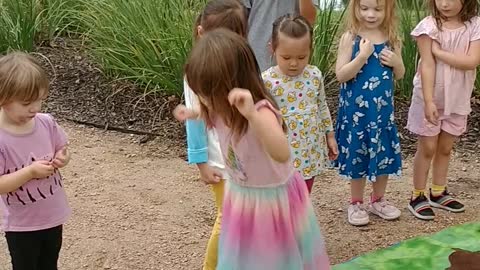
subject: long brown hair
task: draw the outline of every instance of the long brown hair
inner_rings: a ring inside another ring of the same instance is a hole
[[[211,0],[206,5],[203,10],[196,19],[193,31],[195,41],[198,37],[198,26],[202,26],[205,32],[222,27],[230,30],[244,37],[247,35],[247,12],[245,7],[237,0]]]
[[[401,41],[399,36],[397,27],[398,23],[398,18],[396,14],[396,4],[397,0],[377,0],[377,3],[382,2],[385,6],[385,17],[383,22],[381,26],[380,26],[382,30],[387,37],[388,41],[393,49],[398,49],[401,45]],[[347,9],[346,30],[356,35],[359,31],[361,27],[361,23],[358,18],[359,11],[360,7],[360,0],[350,0]]]
[[[0,57],[0,107],[12,101],[32,102],[37,100],[48,94],[49,86],[49,81],[45,72],[35,58],[27,54],[19,52],[14,52]]]
[[[313,29],[308,21],[304,17],[300,16],[295,16],[291,14],[286,14],[276,19],[273,24],[271,42],[273,51],[275,51],[278,45],[279,33],[281,33],[291,38],[301,38],[308,34],[310,38],[310,48],[312,48],[313,40]]]
[[[460,0],[462,3],[462,8],[459,14],[460,20],[464,23],[471,20],[474,17],[478,15],[479,8],[478,1],[476,0]],[[437,8],[435,2],[435,0],[429,0],[429,6],[431,14],[435,19],[437,24],[438,29],[441,30],[442,28],[442,20],[446,19]]]
[[[191,52],[185,70],[187,80],[193,91],[199,96],[201,103],[202,116],[210,124],[215,117],[221,117],[225,123],[232,131],[232,133],[237,139],[244,135],[248,128],[248,122],[236,108],[230,105],[228,98],[229,92],[234,88],[241,88],[248,89],[251,93],[255,103],[263,99],[267,99],[277,110],[278,108],[275,102],[266,89],[263,82],[260,69],[256,61],[253,51],[244,38],[233,32],[225,29],[217,29],[208,32],[199,40]]]

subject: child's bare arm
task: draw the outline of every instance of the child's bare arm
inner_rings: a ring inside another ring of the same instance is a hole
[[[324,83],[323,77],[322,76],[319,89],[318,96],[318,117],[325,129],[321,131],[320,136],[326,136],[327,144],[329,151],[328,155],[330,160],[335,160],[338,156],[338,146],[335,137],[335,133],[333,127],[330,110],[329,110],[325,92]]]
[[[290,156],[290,151],[287,138],[283,131],[281,125],[279,124],[277,116],[268,108],[261,108],[248,119],[250,126],[263,145],[266,151],[270,156],[273,159],[278,162],[283,163],[289,160]]]
[[[438,111],[433,101],[434,85],[436,73],[436,65],[435,60],[432,53],[432,44],[433,40],[429,36],[425,35],[422,35],[417,38],[417,44],[421,59],[420,67],[420,72],[422,80],[422,89],[423,93],[425,117],[431,124],[438,125]]]
[[[41,179],[49,176],[54,173],[54,168],[49,161],[41,160],[43,161],[37,161],[28,166],[17,171],[12,173],[0,176],[0,194],[5,194],[16,190],[29,181],[36,178]]]
[[[437,42],[433,42],[432,47],[432,51],[434,56],[439,60],[455,68],[463,70],[472,70],[476,68],[480,63],[480,41],[474,41],[470,43],[470,47],[467,54],[457,53],[453,53],[446,51],[442,50]]]
[[[350,33],[347,32],[341,37],[337,55],[336,70],[336,74],[337,80],[341,83],[348,81],[354,78],[362,68],[373,51],[373,46],[370,41],[364,40],[361,41],[361,47],[360,51],[355,58],[351,61],[352,55],[353,45],[354,36]]]
[[[417,38],[417,44],[419,52],[421,58],[420,69],[420,73],[422,80],[422,85],[424,100],[425,102],[429,102],[433,101],[433,95],[435,76],[435,60],[432,53],[432,39],[426,35],[422,35]]]
[[[290,157],[290,151],[288,141],[286,135],[285,135],[277,117],[270,109],[264,107],[257,110],[254,105],[252,96],[249,90],[236,88],[229,92],[229,102],[238,109],[241,114],[249,121],[249,126],[254,132],[266,151],[272,159],[278,162],[283,163],[288,161]]]

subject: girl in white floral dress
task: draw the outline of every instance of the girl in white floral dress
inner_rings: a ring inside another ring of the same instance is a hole
[[[303,17],[288,14],[279,18],[274,22],[271,47],[278,65],[270,68],[263,73],[263,78],[266,86],[279,106],[285,122],[288,127],[288,137],[291,148],[294,167],[302,174],[306,182],[309,192],[311,192],[315,176],[319,175],[328,163],[328,159],[335,159],[338,153],[337,145],[335,140],[330,113],[325,98],[322,73],[317,67],[308,64],[312,48],[312,29],[310,25]]]

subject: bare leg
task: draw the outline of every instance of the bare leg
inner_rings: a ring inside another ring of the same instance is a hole
[[[376,181],[372,184],[373,188],[373,194],[376,198],[380,198],[384,196],[385,194],[386,189],[388,181],[388,175],[380,175],[382,176],[377,176]]]
[[[350,180],[351,186],[351,196],[352,202],[357,201],[363,201],[364,195],[364,191],[366,183],[366,179],[356,179],[351,181]]]
[[[366,210],[364,209],[363,204],[364,191],[366,183],[366,179],[364,178],[362,179],[355,179],[350,181],[351,185],[351,203],[348,208],[348,222],[353,225],[357,226],[361,226],[369,224],[369,216]]]
[[[414,188],[418,190],[422,190],[426,189],[427,181],[430,168],[432,160],[435,154],[437,148],[438,136],[430,137],[426,137],[420,136],[418,142],[417,151],[414,159],[413,174],[413,180]]]
[[[444,209],[456,213],[465,211],[464,205],[449,194],[444,194],[445,189],[447,182],[447,177],[449,162],[450,162],[451,152],[456,139],[456,137],[446,132],[442,131],[439,137],[437,150],[433,162],[433,185],[431,190],[430,205],[434,207]]]
[[[447,182],[447,176],[448,170],[451,154],[456,138],[456,137],[446,132],[442,131],[438,138],[438,145],[433,161],[433,168],[432,172],[433,176],[433,184],[440,186],[445,186]]]

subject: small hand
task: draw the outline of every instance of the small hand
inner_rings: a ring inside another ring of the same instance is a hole
[[[354,42],[354,35],[350,32],[346,32],[341,38],[339,44],[339,49],[343,50],[347,50],[351,48]]]
[[[336,140],[334,136],[327,135],[327,145],[329,150],[328,154],[329,158],[329,160],[333,160],[332,161],[337,159],[339,154],[337,141]]]
[[[388,66],[393,68],[401,64],[401,61],[399,56],[394,52],[386,48],[381,51],[380,56],[381,64]]]
[[[41,179],[46,178],[52,175],[53,174],[55,169],[51,162],[44,160],[40,160],[34,162],[30,165],[27,167],[30,171],[31,177],[33,179]]]
[[[70,156],[68,151],[67,146],[65,146],[55,154],[54,158],[51,163],[54,168],[56,168],[56,169],[65,167],[68,163],[70,159]]]
[[[206,184],[215,184],[220,182],[223,177],[222,173],[205,163],[203,163],[197,165],[199,169],[200,173],[200,179]]]
[[[436,58],[441,51],[441,48],[439,43],[434,40],[432,42],[432,53]]]
[[[434,125],[438,125],[438,116],[439,118],[438,111],[436,105],[432,102],[427,102],[425,105],[425,117],[429,123],[433,124]]]
[[[359,45],[360,49],[360,50],[359,54],[363,56],[367,60],[374,51],[374,46],[370,40],[363,38],[362,38]]]
[[[228,99],[231,105],[236,107],[241,114],[247,119],[250,119],[251,117],[256,111],[252,96],[249,90],[237,88],[233,88],[230,92],[228,96]]]
[[[192,110],[187,108],[185,105],[179,105],[174,109],[173,114],[176,119],[181,122],[185,121],[189,119],[193,119],[197,118],[198,115]]]

